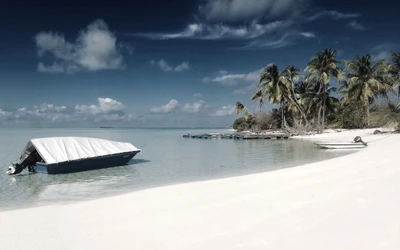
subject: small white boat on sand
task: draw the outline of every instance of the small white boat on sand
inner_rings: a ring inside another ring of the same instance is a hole
[[[367,145],[367,143],[363,142],[361,138],[362,137],[357,136],[354,140],[354,142],[348,143],[316,143],[317,146],[324,149],[361,149],[366,147]]]
[[[360,143],[316,143],[317,146],[324,149],[361,149],[366,147],[364,144]]]

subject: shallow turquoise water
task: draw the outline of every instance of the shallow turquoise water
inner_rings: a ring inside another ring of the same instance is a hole
[[[181,136],[186,133],[196,134],[214,132],[228,132],[228,130],[222,130],[214,129],[210,130],[172,129],[0,129],[0,210],[55,203],[64,203],[119,194],[132,191],[171,184],[204,180],[256,173],[294,166],[348,154],[350,152],[318,150],[311,142],[299,140],[257,140],[247,141],[220,139],[205,140],[197,139],[185,139]],[[4,174],[11,162],[15,162],[27,142],[32,138],[49,137],[55,136],[83,136],[130,142],[143,151],[126,166],[62,175],[29,174],[26,170],[22,175],[10,176]]]

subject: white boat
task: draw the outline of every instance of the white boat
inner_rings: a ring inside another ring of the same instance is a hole
[[[366,147],[366,145],[361,143],[316,143],[317,146],[324,149],[361,149]]]
[[[31,139],[27,144],[25,148],[21,154],[19,163],[14,164],[8,168],[7,174],[13,175],[19,173],[26,168],[31,172],[37,172],[51,174],[55,174],[77,172],[95,169],[118,166],[127,164],[135,155],[141,151],[130,143],[126,142],[119,142],[101,139],[80,137],[55,137],[51,138],[45,138]]]

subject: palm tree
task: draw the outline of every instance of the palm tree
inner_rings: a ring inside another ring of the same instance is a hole
[[[376,97],[383,97],[388,99],[387,92],[394,90],[390,84],[390,80],[387,73],[389,72],[389,66],[384,59],[372,64],[370,54],[362,57],[357,56],[352,60],[346,62],[346,68],[348,71],[346,74],[347,80],[343,84],[346,88],[343,100],[345,103],[352,100],[360,101],[366,110],[366,117],[368,126],[369,124],[369,106],[371,102],[375,100]]]
[[[336,58],[337,54],[335,50],[329,49],[325,49],[316,53],[316,55],[309,61],[305,70],[309,72],[307,79],[315,84],[318,89],[317,95],[321,95],[321,93],[326,92],[326,89],[331,80],[331,77],[333,77],[335,81],[339,82],[340,74],[340,69],[338,66],[339,62]],[[325,107],[326,101],[322,101],[322,130],[325,126]],[[323,95],[323,99],[327,97],[326,95]]]
[[[336,88],[328,86],[325,87],[323,92],[318,93],[319,88],[315,87],[315,88],[308,87],[303,95],[302,102],[306,109],[308,115],[312,115],[317,114],[317,124],[319,124],[322,110],[324,106],[328,113],[333,113],[338,105],[339,101],[336,97],[330,96],[330,93],[336,91]]]
[[[252,100],[257,102],[258,106],[259,104],[260,111],[261,113],[261,108],[264,102],[263,101],[264,96],[263,95],[262,90],[259,90],[255,92],[252,97]]]
[[[281,76],[277,65],[273,64],[274,65],[267,66],[264,70],[260,77],[260,82],[258,90],[263,90],[263,96],[268,96],[269,103],[276,104],[280,104],[282,117],[282,129],[285,125],[285,117],[284,113],[285,107],[285,103],[288,98],[289,90],[282,80],[286,77]]]
[[[296,108],[298,112],[300,112],[301,115],[307,124],[308,124],[308,120],[301,106],[298,101],[298,98],[295,91],[295,83],[299,78],[299,72],[300,70],[294,66],[287,66],[289,67],[285,68],[282,74],[285,78],[282,79],[286,86],[288,87],[289,93],[288,97],[291,102]]]
[[[400,95],[400,53],[393,53],[391,57],[392,64],[390,65],[389,66],[389,72],[392,77],[392,82],[394,87],[398,87],[397,92],[398,90],[398,95]]]
[[[247,116],[247,108],[240,102],[236,102],[235,106],[235,110],[237,115],[240,116],[240,115],[243,111],[245,114],[245,119]]]

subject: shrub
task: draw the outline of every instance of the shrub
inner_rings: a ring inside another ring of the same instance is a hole
[[[233,129],[238,130],[241,125],[241,124],[245,122],[245,118],[243,117],[239,118],[237,118],[234,122],[232,126]]]
[[[242,117],[235,120],[232,126],[232,128],[237,130],[238,131],[251,130],[253,131],[258,130],[262,130],[275,129],[279,127],[281,121],[280,118],[279,114],[276,113],[278,112],[260,112],[262,113],[248,115],[246,118]]]
[[[258,114],[257,113],[256,120],[258,127],[258,129],[263,130],[276,129],[277,127],[277,123],[280,122],[276,120],[276,116],[271,112],[262,112]]]
[[[373,127],[388,127],[393,128],[393,125],[397,127],[396,123],[399,124],[400,120],[400,116],[399,109],[397,109],[396,105],[391,102],[387,103],[382,103],[376,104],[371,107],[370,120],[370,126]]]
[[[336,124],[340,127],[349,129],[362,128],[366,127],[368,125],[367,116],[367,111],[366,109],[360,102],[356,101],[352,101],[339,108],[337,115],[337,120]]]

